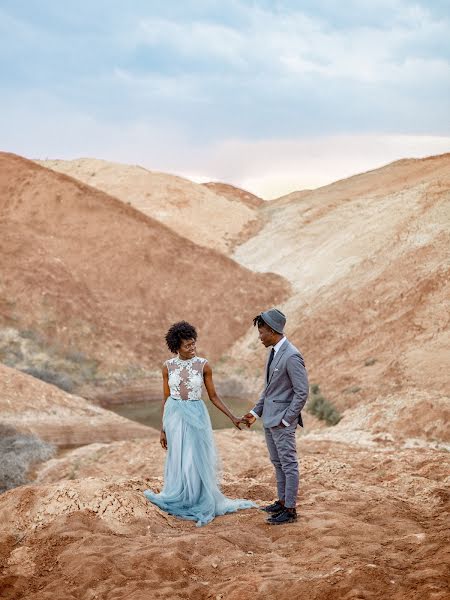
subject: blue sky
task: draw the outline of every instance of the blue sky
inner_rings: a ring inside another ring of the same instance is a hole
[[[30,157],[69,158],[87,156],[143,165],[149,169],[177,173],[199,180],[217,179],[240,185],[266,197],[323,184],[403,157],[427,155],[450,151],[450,1],[388,0],[223,1],[82,0],[0,0],[0,148]]]

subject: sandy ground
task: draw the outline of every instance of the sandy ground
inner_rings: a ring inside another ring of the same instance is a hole
[[[161,449],[156,431],[146,439],[90,444],[64,453],[39,467],[35,484],[18,488],[0,496],[1,583],[6,598],[45,598],[60,597],[77,599],[168,598],[285,599],[304,596],[315,599],[342,598],[444,599],[448,597],[450,548],[448,531],[449,503],[448,400],[413,391],[406,395],[386,397],[348,411],[336,427],[298,432],[297,445],[301,468],[298,523],[284,527],[267,526],[263,512],[253,509],[217,518],[203,529],[164,513],[143,499],[143,489],[162,489],[165,452]],[[261,506],[275,498],[275,481],[261,432],[229,430],[214,432],[221,457],[223,490],[228,496],[250,498]]]
[[[165,514],[143,499],[142,491],[148,487],[156,490],[161,488],[163,452],[155,442],[137,441],[88,446],[59,459],[63,470],[75,461],[78,465],[77,478],[19,488],[0,496],[0,534],[2,538],[2,582],[5,598],[137,599],[160,598],[287,599],[305,597],[314,599],[337,598],[443,599],[448,597],[448,491],[449,453],[427,448],[407,448],[381,441],[369,449],[363,445],[332,442],[317,435],[297,437],[302,477],[297,523],[287,527],[269,527],[262,512],[249,510],[218,518],[203,529]],[[262,505],[274,497],[274,480],[261,433],[228,431],[215,434],[223,459],[223,489],[229,496],[250,498]],[[41,479],[53,479],[57,460],[52,467]]]

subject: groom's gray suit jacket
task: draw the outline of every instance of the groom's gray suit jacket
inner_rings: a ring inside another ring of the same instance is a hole
[[[266,384],[267,362],[264,373],[265,381],[265,387],[258,402],[252,411],[262,418],[264,426],[267,428],[279,426],[283,420],[291,425],[295,422],[303,426],[301,412],[307,400],[309,388],[307,374],[303,358],[297,348],[286,339],[275,355],[269,369],[269,378]]]

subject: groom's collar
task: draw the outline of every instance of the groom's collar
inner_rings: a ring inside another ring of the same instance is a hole
[[[282,345],[286,340],[287,339],[286,336],[282,336],[284,337],[278,341],[276,345],[273,346],[273,347],[275,354],[276,354]]]

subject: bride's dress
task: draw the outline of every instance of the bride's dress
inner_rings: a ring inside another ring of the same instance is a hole
[[[185,361],[176,356],[165,363],[168,368],[170,395],[165,403],[163,419],[163,428],[166,434],[168,447],[165,468],[163,489],[159,495],[147,489],[144,493],[146,498],[168,513],[186,519],[197,521],[198,526],[209,523],[215,516],[257,506],[253,502],[241,499],[230,499],[223,495],[219,488],[218,473],[218,461],[209,414],[201,396],[203,381],[203,369],[207,359],[196,357]]]

